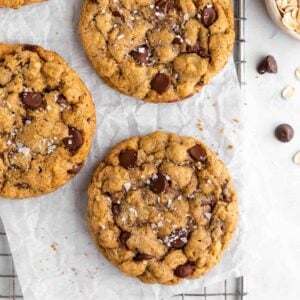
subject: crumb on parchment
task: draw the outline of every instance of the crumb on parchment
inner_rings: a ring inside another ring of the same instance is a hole
[[[58,243],[54,242],[53,242],[50,247],[51,247],[53,251],[56,251],[58,247]]]
[[[196,123],[198,130],[202,132],[204,130],[203,125],[203,123],[201,119],[199,117],[196,122]]]

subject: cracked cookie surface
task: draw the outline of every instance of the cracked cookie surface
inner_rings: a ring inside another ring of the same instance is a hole
[[[81,39],[88,56],[98,74],[107,84],[125,94],[151,102],[171,102],[184,99],[199,91],[225,64],[232,51],[234,39],[234,27],[233,14],[230,0],[156,0],[114,0],[85,0],[82,9],[80,24]]]
[[[21,7],[25,5],[41,2],[47,0],[0,0],[0,8],[12,8],[16,9]]]
[[[176,284],[184,278],[190,279],[197,278],[205,274],[219,261],[235,230],[238,218],[237,197],[232,181],[225,166],[210,149],[196,139],[162,132],[156,132],[146,136],[130,138],[113,147],[97,168],[89,188],[88,221],[92,235],[101,251],[109,261],[127,275],[135,277],[146,283]]]
[[[95,110],[93,101],[89,92],[78,76],[60,56],[55,53],[33,45],[12,45],[0,44],[0,196],[8,198],[25,198],[39,196],[53,191],[62,186],[79,172],[90,149],[95,129]]]

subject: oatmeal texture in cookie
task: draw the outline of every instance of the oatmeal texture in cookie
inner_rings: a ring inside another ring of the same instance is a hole
[[[54,191],[71,179],[79,172],[90,149],[95,129],[95,113],[94,104],[90,94],[85,86],[78,76],[59,55],[53,52],[47,51],[40,47],[31,45],[10,45],[0,44],[0,196],[8,198],[21,198],[34,197]]]
[[[192,279],[200,277],[209,271],[220,259],[233,235],[238,220],[237,196],[231,179],[225,166],[210,149],[197,139],[159,132],[142,137],[134,137],[124,141],[114,147],[96,169],[89,189],[88,220],[92,235],[101,251],[109,261],[127,275],[135,277],[146,283],[156,283],[168,285],[179,283],[183,278]]]
[[[106,83],[123,93],[132,96],[151,102],[171,102],[181,100],[190,96],[199,91],[225,64],[232,51],[234,39],[234,25],[233,14],[230,0],[193,0],[136,0],[84,0],[81,16],[80,27],[81,38],[86,52],[96,71]]]
[[[0,0],[0,8],[12,8],[16,9],[28,4],[39,3],[37,2],[47,1],[45,0]]]

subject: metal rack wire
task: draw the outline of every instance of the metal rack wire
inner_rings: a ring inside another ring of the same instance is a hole
[[[4,300],[12,299],[14,300],[19,299],[23,299],[20,286],[18,280],[15,270],[12,256],[10,252],[6,235],[2,224],[0,219],[0,300],[6,299]]]
[[[6,235],[0,219],[0,300],[19,299],[23,299],[23,297],[15,270],[12,256],[10,252]],[[229,280],[226,280],[218,285],[211,287],[205,287],[202,291],[191,293],[186,293],[174,296],[174,300],[246,300],[247,295],[246,280],[245,276]],[[245,13],[245,0],[234,0],[235,22],[236,37],[234,53],[234,58],[238,76],[243,95],[244,97],[244,86],[246,85],[245,72],[245,67],[246,63],[245,56],[245,20],[246,22]]]

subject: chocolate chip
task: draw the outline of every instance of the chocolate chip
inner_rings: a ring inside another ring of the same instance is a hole
[[[118,11],[114,11],[113,13],[112,11],[112,15],[115,17],[119,17],[124,23],[125,19],[124,16]]]
[[[220,229],[224,232],[225,232],[226,226],[224,222],[222,222],[221,226],[220,224]]]
[[[172,248],[179,249],[183,247],[187,244],[188,233],[186,229],[185,230],[181,229],[178,229],[174,231],[168,236],[168,239],[167,239],[169,243]]]
[[[175,37],[172,42],[172,44],[179,45],[181,45],[183,43],[183,39],[180,37]]]
[[[152,255],[150,255],[142,253],[138,253],[134,258],[135,261],[152,260],[151,259],[155,257]]]
[[[69,174],[75,175],[79,173],[83,166],[82,162],[81,164],[76,165],[71,169],[70,169],[66,172]]]
[[[217,18],[217,13],[213,7],[207,6],[203,9],[202,14],[202,23],[207,27],[211,26],[216,20]]]
[[[59,95],[56,102],[58,103],[56,104],[63,105],[67,105],[68,103],[68,102],[64,96],[63,95]]]
[[[158,94],[162,94],[166,91],[167,91],[169,87],[171,82],[169,76],[163,73],[157,73],[153,78],[151,81],[151,89],[155,90]]]
[[[278,126],[277,127],[275,130],[275,135],[279,141],[284,142],[284,143],[288,142],[292,139],[294,135],[294,131],[292,127],[288,124],[282,124]]]
[[[197,42],[194,46],[187,45],[186,50],[189,53],[195,53],[201,57],[204,58],[210,58],[210,54],[208,54],[204,48],[200,46],[201,45]]]
[[[26,183],[17,183],[13,186],[15,186],[22,189],[29,189],[30,187],[30,185]]]
[[[267,72],[268,73],[272,73],[276,74],[278,72],[278,68],[277,63],[274,57],[270,55],[269,55],[261,61],[257,68],[258,73],[263,74]]]
[[[29,109],[34,110],[38,108],[42,105],[43,99],[43,94],[38,92],[24,92],[20,94],[20,97],[22,102],[25,106],[25,107]]]
[[[126,243],[129,238],[130,238],[131,234],[131,233],[126,231],[122,231],[119,237],[121,243],[125,246],[127,246]]]
[[[82,145],[83,141],[82,135],[80,131],[73,127],[69,127],[69,136],[63,139],[63,142],[66,148],[67,148],[70,150],[75,150],[79,148]]]
[[[223,201],[228,202],[232,201],[231,200],[229,187],[228,182],[227,180],[222,186],[222,195]]]
[[[154,177],[156,178],[152,178],[150,182],[150,189],[153,193],[158,194],[163,194],[167,189],[169,185],[168,182],[163,174],[159,173],[158,172],[157,176]]]
[[[185,263],[187,264],[180,265],[175,269],[174,274],[176,276],[180,278],[184,278],[188,276],[193,273],[193,268],[191,264],[189,263]]]
[[[201,145],[197,144],[191,148],[187,150],[189,154],[192,158],[194,161],[199,162],[205,162],[207,159],[207,155],[206,151]]]
[[[143,45],[134,50],[130,51],[129,55],[133,57],[136,62],[141,63],[141,64],[149,62],[150,55],[149,54],[149,48],[145,45]]]
[[[119,155],[119,159],[120,165],[127,169],[132,169],[136,167],[137,157],[137,151],[132,149],[124,149],[126,150],[122,150]]]
[[[213,208],[215,206],[216,202],[217,201],[213,198],[204,198],[206,199],[202,199],[201,204],[201,206],[211,206]]]
[[[23,48],[24,51],[27,51],[36,52],[38,48],[38,46],[29,44],[24,44],[22,48]]]
[[[166,14],[174,10],[175,6],[174,0],[157,0],[155,4],[155,9],[156,11],[161,13]]]
[[[115,203],[112,205],[112,209],[113,215],[118,216],[121,212],[121,208],[120,204],[116,203]]]

